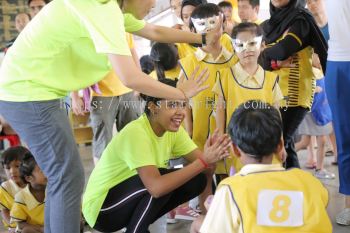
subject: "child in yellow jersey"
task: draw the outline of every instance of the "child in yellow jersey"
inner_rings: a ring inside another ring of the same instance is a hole
[[[184,30],[190,30],[192,31],[190,24],[190,18],[192,13],[196,7],[202,4],[204,4],[207,2],[204,0],[184,0],[182,4],[181,11],[181,19],[183,20],[184,24],[181,29]],[[176,43],[177,49],[178,47],[179,58],[182,59],[189,55],[194,54],[192,53],[196,52],[196,48],[193,44],[183,43]],[[220,42],[225,48],[231,52],[232,52],[232,45],[228,35],[227,35],[220,38]],[[225,21],[224,19],[224,23],[225,25]]]
[[[193,229],[192,232],[211,233],[241,233],[245,232],[252,233],[258,232],[263,233],[294,233],[298,232],[321,233],[332,233],[332,226],[326,211],[328,200],[328,193],[323,184],[309,173],[296,168],[287,170],[279,164],[272,164],[273,156],[277,155],[283,159],[284,144],[282,136],[282,122],[279,111],[267,103],[259,101],[248,101],[240,106],[233,114],[229,124],[228,130],[232,140],[235,152],[245,165],[239,173],[222,181],[216,192],[200,230]]]
[[[150,76],[157,80],[158,79],[159,80],[165,78],[174,80],[179,78],[180,70],[181,72],[180,66],[178,62],[179,58],[178,51],[175,45],[174,44],[158,43],[154,43],[151,49],[150,56],[154,64],[154,68],[155,70],[150,73]]]
[[[17,223],[17,228],[19,232],[38,233],[44,233],[44,210],[45,192],[47,181],[47,179],[37,164],[32,154],[29,152],[26,153],[20,166],[20,171],[21,177],[28,185],[20,191],[15,195],[15,202],[11,211],[11,222]]]
[[[208,70],[209,74],[209,77],[204,84],[210,87],[191,99],[191,109],[188,109],[185,120],[185,126],[188,132],[192,137],[193,140],[200,149],[203,149],[206,140],[209,134],[213,132],[215,128],[215,119],[213,114],[214,100],[214,95],[211,89],[213,88],[216,81],[216,73],[221,69],[232,66],[233,64],[237,62],[237,57],[224,46],[221,42],[221,38],[228,35],[221,36],[216,39],[216,41],[201,48],[197,48],[195,52],[180,60],[180,63],[182,70],[186,77],[191,76],[197,68],[199,71]],[[192,13],[190,24],[191,30],[198,33],[209,31],[219,23],[220,8],[216,5],[211,3],[199,5]],[[208,181],[208,187],[203,195],[203,197],[210,193],[211,193],[211,181]],[[203,202],[204,198],[201,198],[201,208],[203,211]],[[232,43],[230,43],[231,48],[232,50]]]
[[[11,232],[15,231],[16,224],[10,224],[10,212],[13,207],[15,194],[25,187],[25,185],[20,176],[19,167],[24,155],[28,150],[20,145],[16,147],[12,147],[4,151],[1,158],[1,164],[5,171],[8,180],[2,183],[0,187],[0,208],[1,214],[3,221],[4,226]]]
[[[216,115],[216,125],[220,133],[224,133],[225,129],[232,114],[239,105],[249,100],[260,100],[279,107],[279,102],[284,98],[278,84],[278,75],[264,70],[258,63],[258,59],[261,49],[262,30],[259,26],[253,23],[241,23],[234,28],[232,35],[236,52],[239,59],[239,62],[228,68],[218,71],[218,77],[215,85],[213,91],[218,97]],[[237,161],[228,160],[225,164],[221,163],[217,165],[217,174],[228,174],[233,162],[236,172],[241,168],[241,164]]]

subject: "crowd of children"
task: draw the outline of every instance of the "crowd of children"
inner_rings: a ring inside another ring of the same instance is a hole
[[[49,4],[45,13],[35,16],[48,1],[29,0],[30,16],[46,20],[47,11],[56,16],[69,10],[70,14],[58,29],[53,30],[36,20],[26,28],[26,15],[18,15],[18,31],[24,30],[5,59],[10,68],[1,71],[8,78],[0,81],[0,110],[31,150],[21,146],[9,148],[2,153],[1,162],[8,179],[0,186],[0,208],[4,226],[11,232],[35,233],[46,232],[59,232],[76,233],[81,204],[84,217],[89,227],[102,232],[113,232],[123,229],[127,233],[149,232],[149,226],[165,214],[172,223],[175,217],[192,220],[191,233],[291,232],[332,233],[332,225],[326,209],[329,201],[328,191],[318,179],[334,179],[335,175],[324,168],[325,144],[329,137],[335,156],[337,152],[332,124],[332,116],[326,93],[325,78],[329,33],[322,0],[270,0],[271,18],[263,22],[258,18],[260,0],[237,0],[209,3],[205,0],[169,0],[176,24],[165,27],[151,25],[141,20],[154,3],[138,0],[113,1],[109,0],[64,2],[56,0]],[[81,115],[90,110],[93,132],[93,154],[95,165],[86,185],[82,202],[80,198],[84,183],[82,166],[65,116],[58,100],[67,93],[71,93],[73,114]],[[15,87],[23,87],[17,63],[30,70],[33,65],[23,65],[26,57],[16,57],[16,50],[30,48],[28,54],[41,53],[59,64],[46,71],[47,79],[36,69],[37,79],[31,78],[26,95],[19,95]],[[70,44],[71,52],[62,52],[62,58],[57,59],[63,44],[44,44],[53,50],[45,52],[36,42],[32,48],[26,44],[28,38],[43,43],[43,38],[32,29],[36,26],[57,36],[68,25],[75,25],[67,31],[78,41],[73,41],[63,35],[55,41]],[[127,31],[152,40],[150,54],[138,59],[132,36]],[[301,170],[297,151],[306,148],[310,151],[306,167],[315,169],[314,175]],[[350,225],[350,201],[335,220],[342,225]],[[124,24],[115,29],[105,25],[102,15],[114,20],[124,20]],[[58,83],[54,73],[68,62],[69,66]],[[93,92],[84,99],[77,92],[83,87]],[[317,145],[316,161],[313,155],[312,136],[316,136]],[[295,145],[295,133],[302,135],[302,140]],[[0,127],[8,124],[0,115]],[[345,195],[348,187],[342,184],[341,189]],[[114,123],[119,133],[113,137]],[[340,174],[343,183],[348,182],[346,176]],[[181,168],[173,167],[174,161],[181,164]],[[77,84],[70,80],[78,74]],[[77,62],[76,71],[69,62]],[[133,102],[132,106],[121,104],[123,102]],[[24,115],[28,118],[26,122],[21,121]],[[119,12],[116,17],[111,9]],[[117,45],[113,40],[123,43]]]
[[[24,147],[19,146],[15,147],[11,147],[3,152],[1,158],[1,163],[7,177],[7,181],[2,182],[0,188],[0,202],[1,214],[4,226],[12,233],[43,233],[44,219],[45,189],[46,190],[47,179],[46,178],[37,164],[32,154]]]

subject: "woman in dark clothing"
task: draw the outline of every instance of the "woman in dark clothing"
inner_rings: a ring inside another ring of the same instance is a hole
[[[327,44],[322,34],[312,16],[304,7],[303,1],[297,0],[270,0],[270,10],[271,18],[263,23],[264,37],[266,48],[260,55],[260,63],[265,70],[272,70],[279,74],[280,79],[279,83],[284,97],[280,109],[283,121],[283,125],[285,146],[287,153],[286,167],[300,167],[294,147],[293,135],[306,114],[310,109],[312,104],[315,87],[315,80],[312,68],[312,54],[315,52],[319,56],[324,72],[325,70],[327,55]],[[288,65],[282,63],[282,61],[287,60]]]

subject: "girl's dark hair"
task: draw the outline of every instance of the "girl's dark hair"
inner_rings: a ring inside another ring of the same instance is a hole
[[[29,152],[27,152],[24,156],[23,160],[22,161],[19,169],[21,178],[25,183],[28,183],[25,178],[27,176],[31,176],[37,164],[33,155]]]
[[[206,4],[208,2],[205,0],[183,0],[181,7],[181,14],[180,14],[182,21],[183,19],[183,9],[184,7],[189,5],[192,6],[196,7],[202,4]]]
[[[154,43],[151,49],[150,56],[153,61],[154,65],[154,69],[156,70],[158,80],[166,78],[165,75],[165,71],[170,70],[176,68],[179,59],[177,47],[173,44],[161,43]]]
[[[195,8],[191,15],[191,18],[200,19],[209,18],[213,16],[219,16],[222,12],[218,5],[211,3],[207,3],[198,6]],[[192,31],[196,32],[196,30],[192,21],[191,19],[189,25],[189,26],[191,30]]]
[[[282,135],[282,122],[279,111],[275,108],[268,104],[257,100],[251,100],[240,105],[235,111],[232,116],[227,130],[233,143],[245,153],[260,161],[262,160],[264,156],[269,156],[275,152],[280,142]]]
[[[157,105],[157,104],[160,100],[164,100],[161,98],[151,96],[147,96],[147,95],[141,93],[140,95],[145,102],[145,107],[144,111],[148,117],[149,115],[150,117],[150,110],[148,108],[149,103],[152,102]],[[177,87],[176,86],[178,79],[173,80],[171,79],[164,78],[159,80],[159,82],[173,87]]]
[[[44,4],[47,4],[52,0],[42,0],[46,3]],[[29,5],[33,0],[28,0],[27,4]]]
[[[22,146],[17,146],[15,147],[11,147],[4,151],[1,157],[1,163],[3,167],[7,166],[13,161],[17,161],[15,160],[22,161],[24,156],[29,150],[26,148]]]
[[[140,64],[142,72],[146,74],[150,74],[154,69],[154,65],[152,60],[150,56],[149,55],[145,55],[140,58]]]
[[[227,1],[223,1],[221,2],[217,5],[221,8],[233,8],[231,3]]]
[[[262,28],[258,25],[254,23],[248,22],[244,22],[239,24],[233,28],[231,37],[234,39],[236,39],[238,34],[242,32],[250,32],[256,35],[257,36],[261,36],[263,33]]]

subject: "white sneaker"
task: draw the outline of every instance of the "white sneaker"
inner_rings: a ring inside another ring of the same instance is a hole
[[[315,174],[314,174],[317,178],[322,179],[333,179],[335,178],[335,174],[328,171],[324,169],[320,170],[315,171]]]
[[[336,222],[341,225],[348,226],[350,226],[350,208],[347,208],[345,209],[336,216]]]

